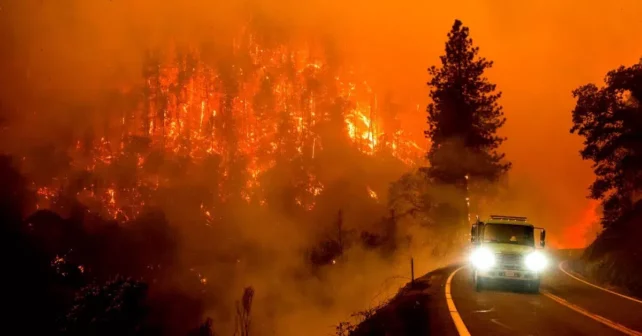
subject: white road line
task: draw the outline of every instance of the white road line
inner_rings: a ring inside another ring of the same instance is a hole
[[[462,266],[451,273],[447,280],[445,288],[445,295],[447,304],[449,311],[458,333],[461,336],[471,336],[463,321],[456,308],[453,300],[451,294],[451,282],[455,274],[466,266]]]
[[[555,301],[560,304],[607,326],[630,336],[642,336],[642,333],[628,328],[622,325],[607,319],[599,315],[590,312],[555,295],[547,291],[540,291],[543,295]],[[455,306],[451,293],[451,286],[452,280],[455,274],[467,266],[461,266],[452,272],[448,277],[445,288],[445,296],[450,315],[460,336],[471,336],[460,315]],[[561,271],[571,277],[581,282],[605,291],[642,304],[642,301],[637,299],[626,296],[609,290],[590,283],[575,276],[564,270],[562,265],[564,262],[557,265]]]
[[[564,273],[570,277],[575,279],[576,280],[588,285],[604,291],[612,294],[632,301],[637,303],[642,304],[642,300],[637,299],[632,297],[621,294],[599,286],[591,283],[580,278],[576,276],[565,270],[563,266],[566,262],[567,261],[563,261],[558,264],[558,268]]]
[[[584,309],[546,291],[542,291],[541,293],[551,299],[579,313],[588,317],[605,325],[621,332],[627,335],[634,336],[642,336],[642,333],[636,331],[628,328],[620,324],[614,322],[603,317],[589,312]]]

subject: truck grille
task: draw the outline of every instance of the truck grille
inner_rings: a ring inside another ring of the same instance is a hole
[[[519,254],[499,253],[496,255],[497,259],[497,264],[500,268],[505,269],[518,270],[523,268],[523,256]]]

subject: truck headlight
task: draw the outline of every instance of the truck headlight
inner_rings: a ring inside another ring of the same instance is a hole
[[[471,253],[470,260],[474,267],[482,270],[486,270],[494,266],[496,262],[496,258],[494,253],[490,249],[483,247],[481,247],[476,249]]]
[[[525,264],[528,269],[532,271],[537,272],[542,271],[548,265],[548,261],[546,256],[542,252],[536,251],[527,255],[525,259]]]

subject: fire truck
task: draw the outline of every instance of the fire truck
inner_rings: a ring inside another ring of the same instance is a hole
[[[546,232],[543,228],[536,227],[528,221],[526,217],[495,215],[491,215],[489,219],[482,221],[478,217],[471,227],[471,235],[472,251],[470,255],[470,261],[473,271],[473,281],[476,291],[481,291],[488,283],[520,283],[527,290],[535,293],[539,292],[540,280],[548,265],[548,258],[544,252]],[[535,232],[540,231],[539,249],[536,245]]]

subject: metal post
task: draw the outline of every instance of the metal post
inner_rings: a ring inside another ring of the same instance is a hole
[[[341,256],[343,256],[343,252],[344,248],[343,243],[343,232],[342,228],[343,216],[342,209],[340,209],[338,213],[338,222],[337,220],[338,228],[338,240],[340,252]]]
[[[414,287],[414,258],[411,257],[410,263],[411,265],[411,287]]]

